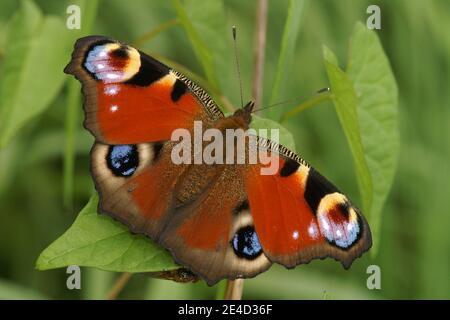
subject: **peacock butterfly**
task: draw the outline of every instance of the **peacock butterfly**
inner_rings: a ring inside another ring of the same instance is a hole
[[[264,163],[223,164],[189,163],[174,164],[171,155],[176,143],[170,139],[173,131],[181,128],[192,130],[195,121],[200,121],[205,128],[215,128],[222,131],[229,129],[249,129],[253,107],[251,102],[227,118],[204,90],[183,75],[130,46],[102,36],[89,36],[76,41],[71,61],[65,69],[66,73],[74,75],[81,83],[84,97],[85,127],[96,137],[91,152],[91,172],[100,197],[99,212],[107,214],[126,224],[132,232],[146,235],[169,250],[177,262],[193,271],[211,285],[224,278],[231,279],[252,277],[268,269],[272,263],[279,263],[288,268],[319,258],[331,257],[341,262],[345,268],[371,247],[371,234],[368,224],[358,209],[331,183],[296,154],[284,147],[262,137],[256,139],[257,148],[268,151],[278,164],[276,172],[267,176],[260,173]],[[246,139],[246,150],[252,149]]]

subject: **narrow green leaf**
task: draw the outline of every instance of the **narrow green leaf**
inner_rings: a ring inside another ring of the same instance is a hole
[[[173,5],[177,13],[178,19],[186,32],[191,43],[197,58],[201,65],[208,81],[213,88],[213,92],[211,92],[217,103],[221,104],[220,95],[224,95],[235,104],[237,104],[238,95],[236,94],[238,89],[236,79],[231,41],[231,28],[228,28],[225,12],[224,4],[222,0],[210,1],[199,1],[193,0],[183,1],[183,5],[179,0],[172,0]]]
[[[293,117],[297,114],[304,111],[305,110],[313,107],[323,102],[331,99],[332,97],[332,93],[328,91],[325,92],[317,93],[309,99],[301,103],[295,107],[283,113],[280,118],[280,123],[282,123]]]
[[[151,40],[158,35],[170,28],[178,24],[179,22],[177,18],[175,18],[167,21],[153,28],[132,42],[132,46],[138,48],[140,47]]]
[[[281,44],[280,53],[278,61],[274,84],[272,91],[270,102],[270,105],[279,102],[280,96],[283,94],[282,89],[288,74],[292,67],[294,61],[295,49],[299,31],[300,31],[300,26],[301,18],[304,6],[304,0],[290,0],[286,21],[284,28]],[[270,118],[278,116],[281,109],[275,108],[267,109],[267,114],[272,117]]]
[[[400,142],[398,124],[398,92],[397,85],[385,53],[375,32],[368,30],[362,23],[358,23],[355,28],[351,43],[347,72],[346,74],[338,67],[336,58],[332,52],[324,47],[324,58],[333,93],[333,100],[341,123],[349,143],[356,166],[357,175],[363,202],[363,208],[372,230],[374,247],[372,251],[373,256],[377,252],[382,209],[393,181],[397,162]]]
[[[366,217],[370,217],[370,211],[372,200],[372,185],[371,176],[367,164],[361,139],[357,111],[357,98],[351,81],[347,75],[341,70],[337,64],[337,60],[333,52],[324,46],[323,53],[326,68],[333,96],[332,98],[335,106],[338,117],[347,139],[355,163],[355,167],[360,190],[362,199],[362,206]]]
[[[392,184],[395,172],[400,144],[398,122],[398,92],[397,85],[388,60],[384,52],[380,42],[375,32],[368,30],[364,24],[357,23],[352,37],[347,72],[348,76],[352,80],[358,101],[357,113],[362,143],[364,148],[364,152],[372,179],[373,195],[370,211],[370,222],[374,239],[374,255],[379,242],[378,238],[383,206]]]
[[[67,57],[65,53],[69,51],[69,44],[64,37],[60,37],[61,31],[65,29],[65,25],[60,19],[50,16],[44,18],[38,8],[30,1],[22,1],[21,8],[12,19],[7,37],[4,60],[2,64],[2,76],[0,86],[0,148],[5,146],[17,130],[38,114],[44,111],[59,91],[64,81],[64,76],[61,71],[66,62]]]
[[[126,226],[105,215],[97,215],[98,196],[94,196],[80,213],[71,227],[58,239],[42,252],[36,263],[37,269],[42,270],[64,267],[70,265],[76,265],[94,267],[107,271],[126,272],[151,272],[175,269],[179,267],[173,260],[169,252],[153,243],[146,237],[142,235],[131,234]]]
[[[214,65],[213,54],[206,44],[200,36],[187,14],[185,8],[179,0],[172,0],[173,5],[176,10],[178,17],[190,40],[193,46],[196,55],[203,68],[205,73],[208,80],[214,87],[219,88],[219,85],[215,73]],[[202,5],[204,4],[202,1]]]

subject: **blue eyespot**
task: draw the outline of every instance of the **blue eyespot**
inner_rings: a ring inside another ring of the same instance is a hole
[[[234,250],[235,254],[239,257],[247,259],[252,260],[258,257],[262,252],[262,248],[255,230],[252,226],[247,226],[238,230],[234,235],[232,241],[231,239],[231,244]]]
[[[128,177],[132,175],[136,170],[139,164],[139,156],[138,151],[136,145],[115,145],[110,147],[106,158],[108,167],[114,175],[122,177]]]

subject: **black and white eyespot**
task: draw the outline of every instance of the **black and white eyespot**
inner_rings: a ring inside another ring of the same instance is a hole
[[[249,225],[248,226],[242,227],[235,233],[231,242],[234,252],[238,257],[246,259],[251,260],[255,259],[262,254],[262,248],[255,230],[253,226]]]
[[[238,258],[248,260],[255,260],[263,254],[263,250],[254,226],[252,217],[250,213],[249,201],[245,200],[240,203],[237,206],[233,211],[234,220],[230,244],[234,253]]]
[[[325,196],[320,202],[318,208],[317,215],[319,226],[321,232],[329,243],[341,249],[347,250],[357,243],[361,237],[363,225],[359,216],[354,207],[350,205],[347,198],[343,194],[336,192]]]
[[[94,178],[98,181],[106,179],[110,185],[114,184],[117,179],[117,184],[124,179],[128,179],[137,174],[145,167],[157,161],[162,149],[162,143],[148,143],[133,145],[107,145],[99,143],[96,143],[93,148],[91,154],[91,167]]]
[[[87,53],[83,65],[85,69],[97,79],[105,83],[119,83],[124,82],[134,77],[138,73],[141,66],[141,61],[139,52],[135,49],[131,47],[114,42],[108,41],[92,46]]]
[[[136,145],[111,145],[108,152],[106,156],[106,162],[108,167],[115,176],[128,177],[132,176],[135,172],[139,164],[139,154],[138,149]]]

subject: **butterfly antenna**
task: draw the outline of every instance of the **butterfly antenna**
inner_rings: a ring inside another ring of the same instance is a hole
[[[239,82],[240,90],[241,108],[244,106],[243,103],[243,93],[242,82],[241,77],[240,68],[237,50],[236,30],[236,26],[232,26],[232,30],[234,49],[235,57],[237,72]]]
[[[283,104],[294,102],[296,102],[299,100],[295,99],[288,99],[290,100],[286,100],[279,102],[275,103],[271,105],[267,106],[257,109],[253,110],[252,113],[267,109]],[[315,95],[319,95],[330,91],[330,88],[326,87],[319,90],[315,93]]]
[[[262,110],[266,110],[267,109],[272,108],[279,105],[289,103],[295,101],[292,99],[288,100],[286,100],[272,104],[272,105],[267,106],[257,109],[252,110],[252,113],[258,112]]]
[[[323,88],[317,91],[316,94],[319,94],[331,91],[332,90],[328,87],[324,87],[326,88]]]

